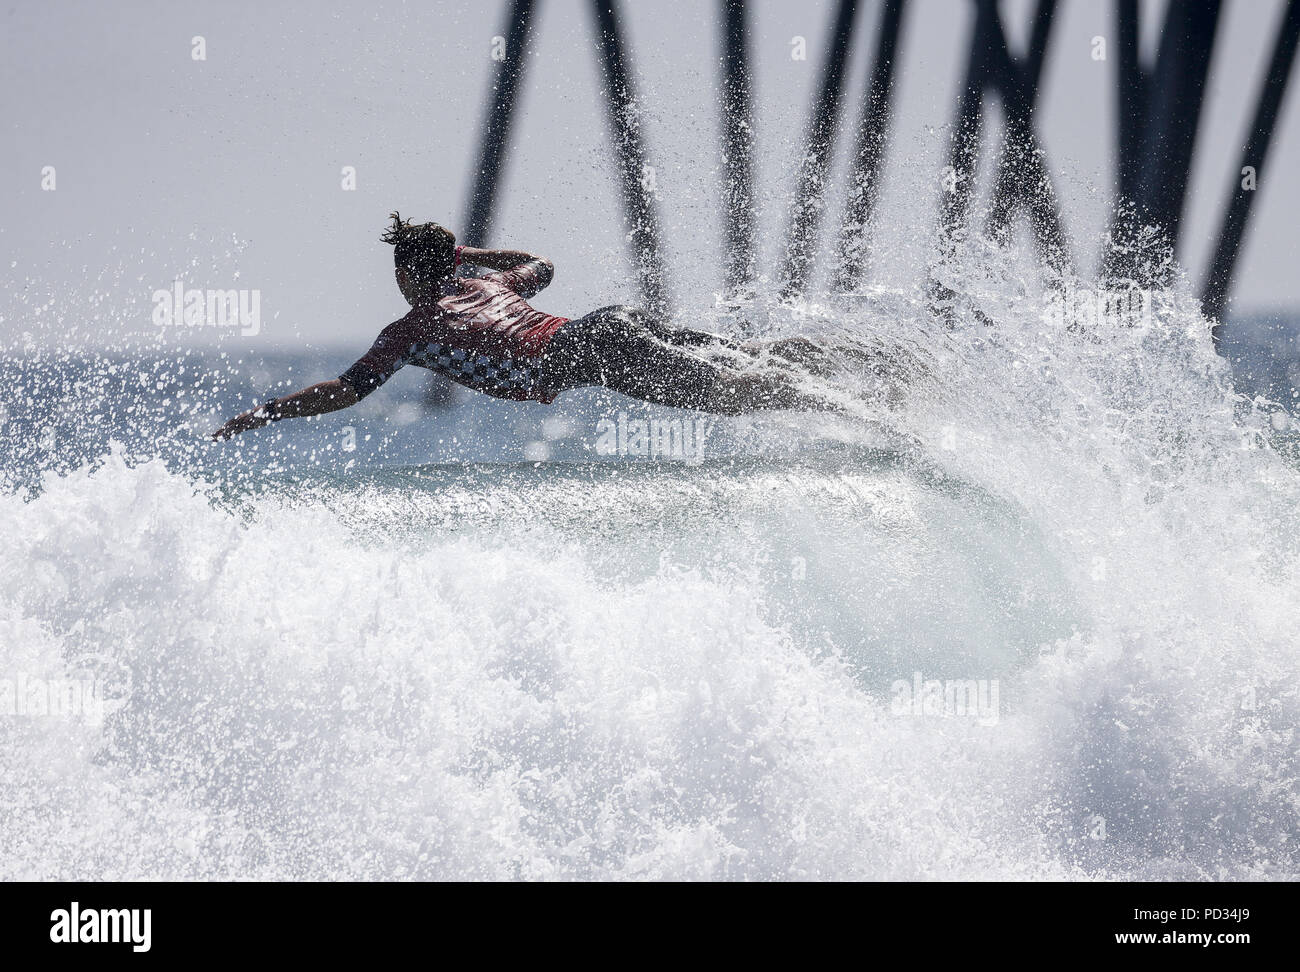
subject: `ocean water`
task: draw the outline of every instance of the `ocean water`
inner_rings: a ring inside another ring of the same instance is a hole
[[[1300,875],[1300,518],[1294,406],[1239,387],[1191,301],[1179,299],[1146,321],[1046,321],[1041,287],[985,253],[979,270],[945,280],[957,296],[951,328],[935,322],[921,293],[884,290],[793,304],[759,300],[746,311],[760,333],[813,333],[829,345],[884,353],[902,389],[844,358],[831,377],[799,379],[841,406],[841,414],[710,420],[699,455],[604,454],[599,436],[620,420],[697,421],[597,392],[574,393],[553,409],[464,401],[427,413],[391,385],[353,412],[279,426],[218,446],[203,439],[223,414],[284,381],[326,377],[347,362],[309,355],[273,360],[178,352],[59,356],[13,349],[5,356],[0,535],[0,878],[970,879],[1294,878]]]

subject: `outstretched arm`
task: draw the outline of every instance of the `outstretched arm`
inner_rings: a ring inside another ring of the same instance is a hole
[[[336,411],[350,406],[359,401],[359,396],[352,385],[338,378],[318,383],[284,397],[271,400],[230,420],[212,434],[214,440],[228,439],[239,433],[261,427],[271,422],[286,418],[311,416]]]

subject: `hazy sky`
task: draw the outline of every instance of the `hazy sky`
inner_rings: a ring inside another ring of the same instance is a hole
[[[502,31],[506,2],[188,2],[74,3],[13,3],[0,13],[0,101],[8,148],[0,157],[5,198],[0,223],[0,263],[5,275],[0,344],[89,344],[156,340],[150,295],[179,277],[192,287],[260,289],[263,330],[245,349],[293,343],[364,348],[378,328],[406,311],[392,282],[391,249],[377,242],[388,210],[459,225],[493,66],[492,38]],[[588,4],[582,0],[543,1],[494,240],[545,253],[558,264],[557,279],[537,306],[568,316],[637,295],[626,257]],[[645,137],[656,173],[673,289],[684,312],[708,305],[721,282],[716,4],[693,0],[641,0],[621,4],[645,113]],[[876,243],[878,280],[903,284],[921,270],[933,223],[972,11],[968,0],[915,0],[905,28],[897,93],[899,112],[889,151]],[[1037,119],[1076,248],[1090,266],[1110,208],[1114,62],[1091,59],[1092,37],[1115,35],[1110,2],[1063,0]],[[821,65],[833,3],[828,0],[768,0],[754,4],[751,46],[756,77],[764,269],[771,269],[788,216],[788,195]],[[1226,198],[1235,184],[1241,149],[1283,0],[1227,2],[1191,184],[1184,257],[1197,285]],[[1300,93],[1293,89],[1266,169],[1235,292],[1241,310],[1300,306],[1295,223],[1300,145]],[[824,239],[829,254],[880,4],[867,1],[859,23]],[[1032,2],[1002,4],[1013,46],[1024,44]],[[1165,5],[1151,1],[1142,5],[1148,45]],[[808,60],[791,59],[791,39],[806,37]],[[356,168],[357,190],[341,189],[343,166]],[[41,189],[45,166],[55,167],[55,191]],[[204,38],[206,61],[191,58],[196,35]]]

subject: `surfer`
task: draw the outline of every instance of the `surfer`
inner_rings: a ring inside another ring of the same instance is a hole
[[[395,213],[381,240],[394,246],[396,282],[413,310],[383,329],[369,350],[339,377],[266,402],[227,421],[212,437],[221,440],[284,418],[318,415],[349,407],[376,390],[406,364],[421,366],[493,397],[549,403],[563,390],[598,385],[647,402],[727,415],[767,410],[827,408],[827,404],[798,391],[784,372],[735,369],[733,362],[772,355],[778,363],[814,366],[821,351],[804,338],[742,343],[700,331],[670,327],[641,310],[623,305],[607,306],[576,319],[552,316],[526,303],[552,281],[553,265],[547,260],[522,251],[459,246],[451,232],[437,223],[412,224]],[[462,262],[492,271],[480,277],[456,275]]]

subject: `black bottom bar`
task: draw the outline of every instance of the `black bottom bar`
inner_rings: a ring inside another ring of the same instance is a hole
[[[1251,961],[1295,943],[1294,888],[1285,884],[1037,884],[645,885],[591,886],[376,884],[139,884],[20,884],[0,886],[0,925],[6,968],[32,968],[21,959],[66,958],[138,962],[158,958],[330,960],[330,968],[353,956],[373,961],[403,957],[416,950],[431,967],[469,952],[473,959],[499,961],[518,950],[534,960],[583,955],[618,964],[629,948],[653,948],[666,956],[715,952],[734,963],[745,952],[758,951],[770,962],[785,947],[801,961],[854,948],[869,963],[900,953],[927,966],[944,957],[984,962],[1026,957],[1077,959],[1094,955],[1181,958],[1196,951],[1226,962]],[[117,922],[119,942],[52,941],[52,937],[103,937]],[[113,909],[118,915],[104,922],[101,909]]]

